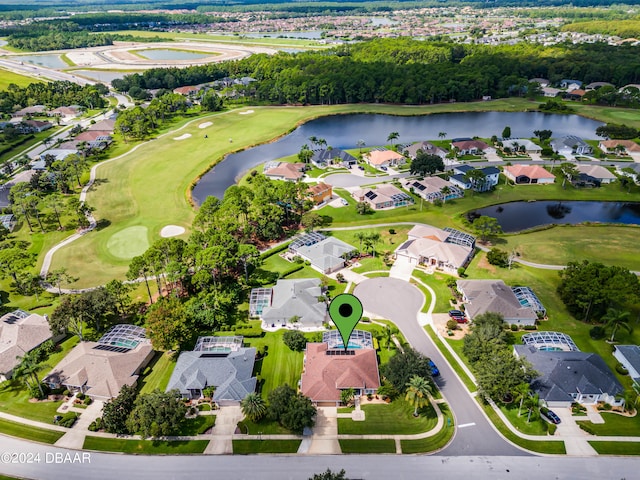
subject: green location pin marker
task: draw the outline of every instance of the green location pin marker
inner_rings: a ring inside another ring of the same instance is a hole
[[[351,334],[363,315],[363,306],[358,298],[351,294],[340,294],[333,299],[329,306],[329,315],[339,331],[342,339],[345,351],[348,349],[348,342]]]

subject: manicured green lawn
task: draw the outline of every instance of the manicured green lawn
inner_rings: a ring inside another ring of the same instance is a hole
[[[258,423],[253,422],[247,418],[238,423],[241,433],[251,435],[266,434],[264,435],[275,434],[292,434],[287,429],[283,427],[277,422],[264,418]]]
[[[205,432],[209,429],[215,425],[216,417],[215,415],[200,415],[194,418],[187,419],[182,427],[179,436],[193,436],[206,433]]]
[[[378,440],[360,439],[362,440],[341,439],[339,442],[341,450],[343,454],[353,454],[351,453],[365,454],[396,453],[395,441],[391,439]]]
[[[549,424],[538,416],[538,418],[533,419],[527,424],[527,419],[528,411],[523,408],[520,417],[518,417],[518,412],[519,402],[514,401],[513,403],[506,405],[501,405],[500,407],[501,411],[505,414],[511,423],[520,432],[531,435],[547,435],[548,426]]]
[[[66,433],[62,432],[34,427],[10,421],[4,419],[0,419],[0,433],[33,441],[44,443],[53,444]]]
[[[329,234],[354,246],[359,249],[364,249],[364,243],[361,248],[360,240],[355,236],[359,233],[376,233],[380,234],[380,241],[374,245],[376,252],[376,258],[381,258],[384,251],[392,251],[405,241],[407,240],[407,233],[413,227],[410,225],[399,225],[391,227],[380,227],[368,228],[360,230],[338,230],[329,232]],[[370,270],[383,269],[387,268],[371,268]],[[391,234],[389,230],[396,232]],[[323,210],[318,211],[321,215]],[[368,258],[362,260],[365,261],[370,259]],[[360,272],[356,267],[355,271]]]
[[[0,387],[0,411],[14,415],[46,423],[52,423],[53,418],[56,414],[57,408],[61,405],[62,401],[52,402],[48,401],[34,402],[30,402],[30,395],[22,381],[12,380],[3,383]],[[62,342],[60,351],[52,354],[49,358],[41,367],[38,374],[41,379],[50,371],[54,368],[57,363],[78,343],[78,338],[74,336],[69,338]]]
[[[113,452],[120,452],[130,454],[198,454],[203,453],[209,442],[208,440],[175,441],[134,440],[107,438],[87,436],[83,446],[83,450],[93,450]]]
[[[302,269],[287,275],[283,278],[289,279],[312,278],[321,278],[326,282],[329,293],[333,297],[344,292],[345,284],[341,284],[334,280],[322,274],[310,266],[287,261],[278,254],[274,254],[265,259],[263,264],[260,269],[261,278],[266,278],[274,280],[264,284],[265,287],[276,283],[277,277],[274,275],[270,275],[265,272],[272,272],[280,275],[285,272],[289,271],[297,265],[303,265]]]
[[[40,83],[43,81],[40,79],[34,78],[15,73],[0,67],[0,90],[6,90],[10,84],[15,84],[21,87],[25,87],[32,83]]]
[[[500,432],[504,436],[509,440],[518,445],[526,449],[540,453],[553,454],[565,454],[566,452],[565,446],[563,441],[559,440],[552,441],[552,440],[537,441],[524,439],[513,433],[502,421],[489,405],[484,405],[479,401],[481,406],[492,422]]]
[[[477,388],[473,381],[469,377],[460,367],[457,361],[449,351],[444,345],[440,339],[435,333],[430,325],[424,327],[427,333],[435,343],[439,350],[447,360],[448,362],[456,372],[470,392],[475,392]]]
[[[374,271],[384,270],[388,271],[390,268],[384,262],[382,256],[379,255],[375,257],[367,257],[359,259],[358,262],[362,265],[354,268],[353,271],[357,273],[364,273]]]
[[[444,417],[444,426],[434,435],[423,439],[413,440],[401,440],[402,454],[424,453],[436,451],[446,446],[452,438],[455,432],[454,421],[453,416],[450,411],[447,404],[441,403],[439,407]]]
[[[362,406],[362,410],[365,411],[365,421],[354,421],[348,418],[338,418],[338,434],[355,434],[359,435],[376,434],[414,434],[429,431],[436,425],[437,419],[434,409],[431,405],[419,410],[419,417],[413,417],[413,408],[401,397],[388,404],[375,404]]]
[[[137,384],[141,394],[149,393],[156,389],[163,391],[165,391],[170,378],[176,364],[176,360],[166,352],[161,354],[156,353],[156,356],[150,365],[146,367],[142,375],[139,379]]]
[[[603,455],[640,455],[640,443],[636,442],[618,442],[596,441],[589,441],[588,443],[595,449],[598,454]]]
[[[238,440],[233,440],[233,453],[241,455],[264,453],[264,454],[285,453],[296,453],[302,440]]]
[[[594,424],[589,421],[579,422],[584,423],[598,436],[640,436],[640,415],[637,414],[633,417],[627,417],[613,413],[609,413],[601,412],[602,417],[606,422],[603,424]]]
[[[451,309],[451,305],[449,301],[452,297],[452,293],[446,283],[450,276],[439,273],[428,274],[418,269],[414,269],[412,275],[433,289],[436,295],[436,304],[434,310],[435,313],[443,313],[447,312]]]

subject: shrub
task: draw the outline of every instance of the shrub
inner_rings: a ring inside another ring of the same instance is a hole
[[[605,329],[601,326],[595,326],[589,330],[589,334],[592,339],[597,340],[604,338],[605,334],[606,334]]]
[[[369,317],[364,316],[361,318],[361,322],[368,323],[371,321]]]
[[[452,330],[456,330],[458,326],[458,324],[456,320],[451,319],[447,321],[446,325],[447,329]]]
[[[511,324],[510,329],[511,327],[511,331],[515,332],[519,330],[519,328],[517,324]]]
[[[439,207],[443,206],[443,201],[440,199],[436,199],[433,201],[433,205]]]
[[[579,422],[577,422],[580,428],[586,432],[592,435],[596,435],[596,433],[592,426],[589,423],[581,421]]]
[[[524,330],[528,330],[528,331],[532,330],[536,330],[537,329],[536,325],[525,325],[524,328]]]
[[[283,334],[283,341],[291,350],[296,351],[301,351],[305,349],[307,341],[306,338],[302,332],[295,330],[289,330]]]
[[[88,428],[90,432],[95,432],[101,430],[103,427],[102,417],[99,417],[91,423]]]
[[[69,396],[70,395],[70,391],[67,389],[66,389],[61,393],[65,396]]]
[[[84,400],[86,396],[84,393],[80,392],[78,394],[77,392],[76,398],[79,400]]]
[[[628,371],[621,363],[617,363],[615,368],[617,372],[621,375],[628,375],[629,372]]]
[[[487,254],[487,261],[492,265],[500,267],[507,267],[509,261],[507,252],[503,250],[496,248],[492,248]]]
[[[343,274],[341,273],[337,273],[336,275],[336,279],[339,283],[343,283],[345,282],[345,278]]]
[[[29,390],[31,397],[40,400],[46,398],[50,390],[47,384],[43,383],[41,383],[42,391],[42,393],[38,385],[30,385]]]
[[[463,267],[459,267],[457,270],[457,272],[460,277],[464,277],[465,275],[466,269]]]
[[[394,235],[396,232],[394,228],[391,228],[388,230],[389,234]]]
[[[66,412],[58,422],[58,426],[59,425],[63,427],[70,428],[74,425],[78,417],[78,414],[74,412]]]
[[[215,386],[209,386],[204,389],[203,390],[203,396],[206,398],[212,398],[214,394],[215,390]]]
[[[84,405],[90,405],[92,403],[92,399],[90,397],[86,396],[83,402]]]
[[[548,424],[547,430],[549,435],[554,435],[557,429],[557,425],[555,424]]]

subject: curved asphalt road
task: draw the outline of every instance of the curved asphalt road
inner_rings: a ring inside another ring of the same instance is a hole
[[[365,311],[379,315],[394,322],[413,347],[418,351],[433,359],[442,374],[435,380],[443,393],[455,417],[456,433],[452,442],[437,455],[462,455],[521,456],[530,454],[514,446],[497,433],[477,404],[423,329],[418,323],[416,317],[424,302],[424,296],[419,289],[403,280],[386,277],[379,277],[360,282],[353,292],[361,301]]]

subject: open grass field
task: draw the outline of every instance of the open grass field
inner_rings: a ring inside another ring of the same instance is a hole
[[[136,440],[117,439],[87,436],[83,446],[83,450],[92,450],[114,452],[118,452],[130,454],[198,454],[203,453],[209,441],[208,440],[174,441]]]
[[[287,453],[296,453],[302,440],[271,440],[267,441],[257,440],[233,440],[233,453],[241,455],[256,454],[260,453],[264,454]]]
[[[6,90],[10,84],[15,84],[21,87],[24,87],[32,83],[38,83],[42,82],[42,80],[26,76],[12,72],[3,68],[0,68],[0,90]]]
[[[156,356],[143,372],[137,383],[140,394],[147,394],[158,388],[161,391],[165,391],[170,378],[176,364],[176,360],[167,353],[160,354],[156,352]]]
[[[44,429],[30,426],[10,421],[4,419],[0,419],[0,433],[7,435],[21,438],[32,441],[50,444],[53,444],[64,435],[64,432]]]
[[[430,405],[419,410],[419,417],[413,417],[414,408],[405,401],[402,396],[388,404],[378,404],[364,405],[360,408],[365,411],[365,421],[354,421],[349,418],[338,418],[338,433],[363,435],[372,434],[414,434],[428,431],[435,427],[437,420],[435,409]]]

